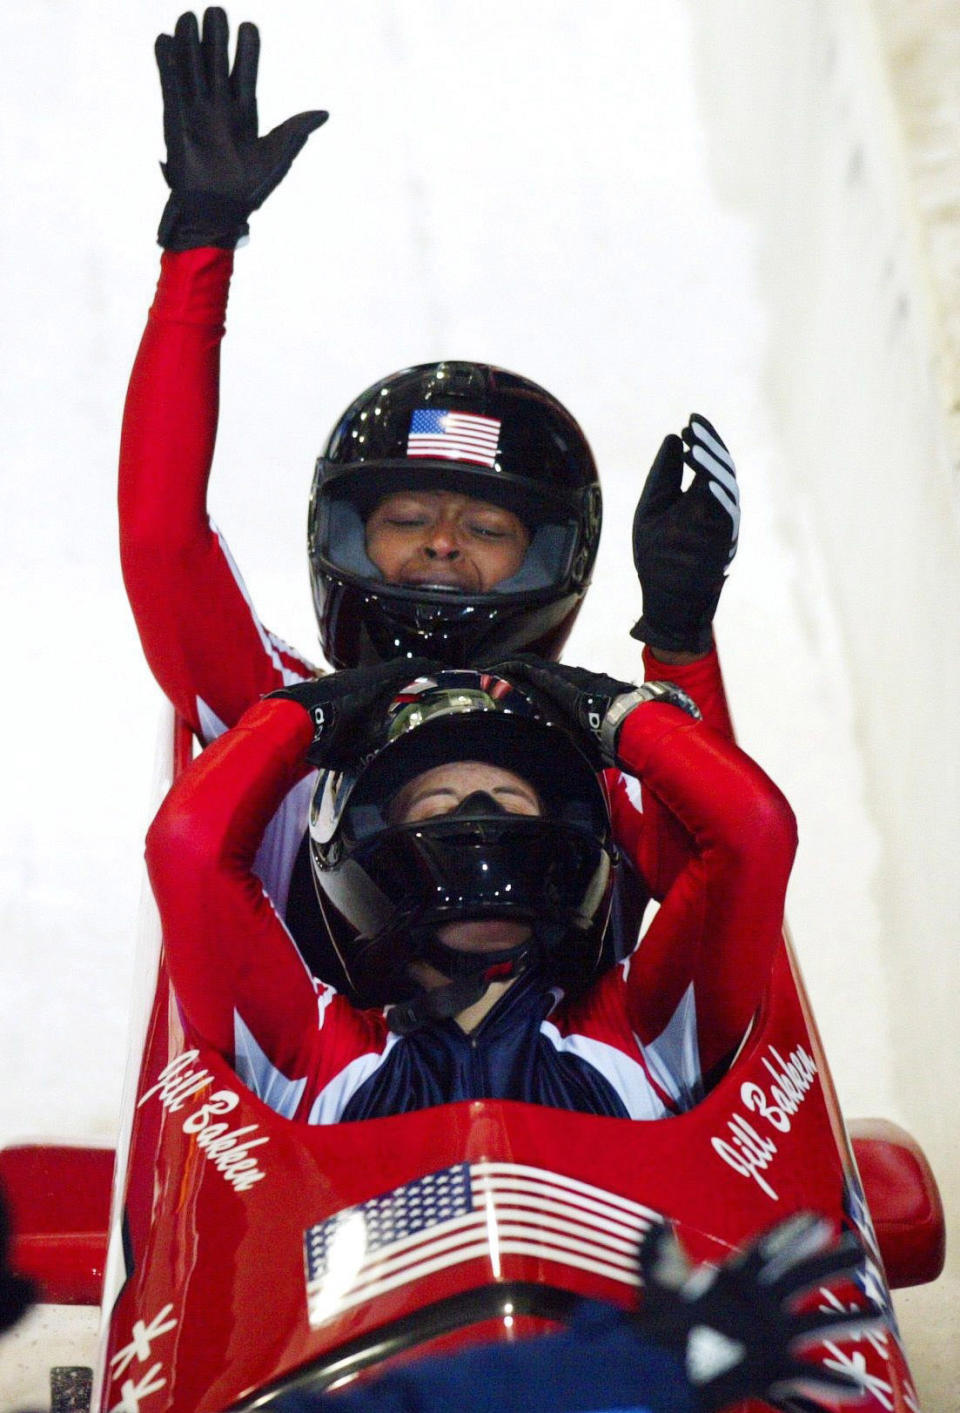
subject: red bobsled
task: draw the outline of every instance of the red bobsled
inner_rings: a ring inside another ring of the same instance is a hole
[[[103,1297],[105,1315],[93,1407],[106,1413],[196,1413],[269,1407],[274,1395],[291,1386],[327,1389],[399,1360],[479,1341],[509,1341],[558,1327],[581,1296],[633,1306],[641,1297],[633,1252],[651,1222],[669,1216],[692,1259],[717,1259],[795,1209],[813,1209],[858,1232],[864,1248],[864,1286],[889,1309],[888,1287],[934,1279],[943,1260],[943,1216],[932,1175],[916,1145],[893,1125],[865,1125],[851,1146],[787,939],[776,958],[761,1015],[729,1072],[691,1113],[657,1123],[599,1118],[520,1103],[464,1102],[385,1119],[313,1128],[281,1118],[252,1096],[219,1056],[186,1040],[160,951],[146,1036],[118,1157]],[[17,1262],[45,1282],[48,1298],[89,1299],[101,1281],[104,1156],[83,1152],[59,1158],[88,1192],[82,1222],[51,1221],[52,1205],[26,1174],[44,1161],[43,1149],[1,1155],[18,1227]],[[866,1409],[917,1413],[918,1404],[891,1312],[889,1332],[817,1348],[816,1357],[862,1378]],[[177,749],[182,764],[190,743],[181,729]]]

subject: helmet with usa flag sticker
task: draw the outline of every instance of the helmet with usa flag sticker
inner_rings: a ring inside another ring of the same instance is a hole
[[[558,657],[575,619],[595,563],[601,523],[601,497],[595,462],[583,432],[566,408],[546,390],[522,376],[480,362],[446,361],[406,368],[370,386],[342,415],[317,461],[309,510],[308,543],[313,594],[325,657],[338,668],[408,655],[426,655],[457,668],[484,656],[523,650]]]

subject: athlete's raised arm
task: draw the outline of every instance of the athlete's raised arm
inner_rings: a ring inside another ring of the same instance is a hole
[[[520,656],[496,666],[496,670],[531,685],[584,734],[598,767],[613,766],[641,781],[683,829],[691,841],[687,856],[628,968],[628,1003],[634,1032],[643,1043],[661,1034],[689,990],[695,998],[701,1069],[704,1074],[736,1048],[758,1006],[782,928],[784,896],[796,846],[795,820],[786,799],[761,769],[735,745],[701,720],[696,704],[671,682],[647,683],[640,687],[580,668]]]
[[[160,224],[161,277],[131,377],[123,420],[119,494],[121,558],[126,587],[149,664],[174,705],[206,741],[233,722],[262,694],[313,669],[261,625],[226,546],[207,513],[206,497],[217,429],[220,349],[235,244],[248,231],[247,219],[282,178],[309,135],[327,116],[319,111],[300,114],[259,137],[255,92],[260,38],[255,25],[240,24],[232,69],[229,64],[227,19],[222,9],[210,8],[204,16],[202,37],[193,14],[182,15],[172,36],[160,35],[156,48],[163,95],[167,159],[162,168],[171,192]]]

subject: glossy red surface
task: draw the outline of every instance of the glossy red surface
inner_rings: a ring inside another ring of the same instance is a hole
[[[25,1145],[0,1151],[0,1184],[8,1204],[14,1237],[10,1258],[13,1268],[36,1279],[43,1301],[66,1304],[98,1304],[103,1278],[110,1197],[114,1165],[114,1150],[50,1145]]]
[[[777,960],[767,1013],[733,1069],[693,1112],[658,1124],[599,1118],[515,1103],[466,1102],[395,1118],[312,1128],[281,1119],[249,1094],[217,1055],[187,1049],[162,976],[144,1063],[125,1196],[132,1267],[112,1315],[102,1407],[113,1408],[126,1378],[140,1369],[128,1355],[138,1331],[157,1331],[148,1341],[150,1366],[158,1362],[165,1383],[150,1393],[145,1413],[221,1409],[278,1377],[384,1331],[432,1303],[484,1287],[526,1282],[631,1305],[637,1298],[635,1286],[562,1250],[523,1250],[499,1218],[489,1223],[476,1254],[393,1287],[383,1281],[374,1298],[350,1304],[331,1290],[314,1292],[311,1324],[304,1261],[304,1234],[334,1214],[456,1164],[519,1164],[571,1179],[672,1218],[692,1258],[717,1258],[757,1230],[799,1208],[816,1208],[841,1222],[848,1155],[834,1137],[839,1123],[819,1042],[808,1030],[785,946]],[[867,1346],[862,1353],[889,1390],[887,1406],[906,1410],[906,1367],[892,1337],[881,1351]],[[230,1145],[257,1144],[240,1154],[246,1169],[228,1168]],[[507,1338],[504,1321],[490,1320],[483,1336]],[[221,1144],[220,1165],[207,1140],[213,1136]],[[458,1333],[446,1333],[444,1347],[458,1343]]]
[[[946,1239],[944,1211],[937,1184],[924,1154],[912,1136],[893,1122],[882,1119],[851,1120],[850,1134],[859,1171],[869,1203],[890,1286],[895,1289],[934,1281],[944,1269]]]
[[[113,1150],[33,1144],[0,1151],[0,1181],[11,1207],[15,1231],[12,1259],[16,1269],[39,1280],[43,1299],[55,1303],[99,1304],[107,1246],[110,1191],[113,1175]],[[855,1119],[848,1121],[848,1129],[890,1290],[932,1282],[942,1273],[945,1256],[945,1217],[937,1183],[921,1148],[905,1130],[885,1119]]]

